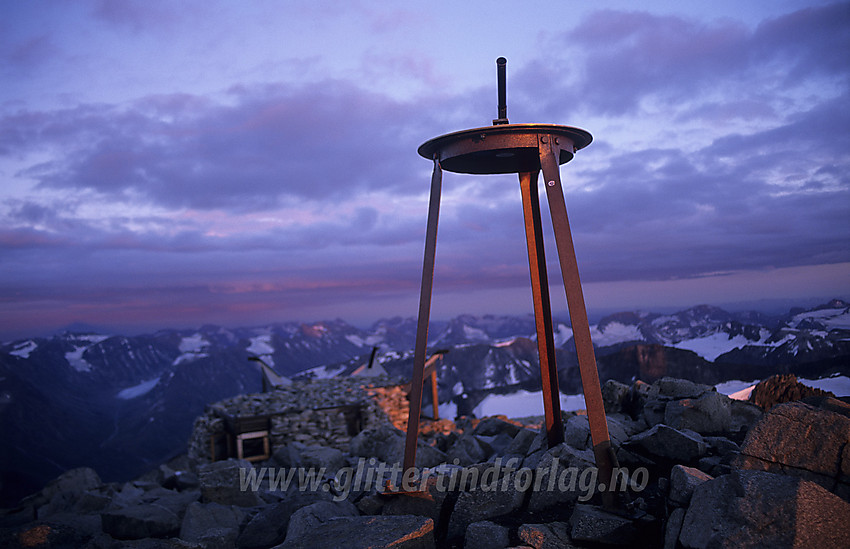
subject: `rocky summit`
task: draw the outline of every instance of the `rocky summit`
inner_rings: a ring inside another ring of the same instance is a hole
[[[840,399],[816,395],[764,409],[752,403],[728,399],[709,386],[664,377],[652,384],[607,382],[603,390],[610,433],[619,468],[612,479],[602,479],[595,467],[586,415],[564,413],[565,442],[550,448],[538,422],[497,417],[424,421],[415,471],[403,472],[398,462],[403,454],[404,432],[390,419],[404,403],[403,392],[390,385],[341,386],[332,380],[311,381],[312,408],[299,391],[237,396],[212,406],[197,422],[189,452],[127,483],[103,482],[92,468],[71,469],[0,515],[0,547],[175,548],[430,548],[435,547],[496,548],[642,547],[673,548],[850,548],[850,405]],[[243,458],[215,455],[214,439],[226,418],[237,418],[242,413],[280,415],[267,435],[271,444],[245,447]],[[367,417],[339,443],[315,427],[325,421],[342,421],[346,410],[368,398]],[[333,410],[329,417],[314,414],[320,410]]]

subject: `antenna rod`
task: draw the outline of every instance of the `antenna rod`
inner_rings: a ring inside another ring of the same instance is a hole
[[[493,121],[493,125],[508,124],[507,114],[506,93],[506,67],[507,61],[505,57],[500,57],[496,60],[497,66],[498,88],[498,118]]]

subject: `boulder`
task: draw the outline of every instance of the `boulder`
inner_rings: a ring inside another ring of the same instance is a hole
[[[286,541],[305,538],[311,534],[315,535],[317,528],[333,518],[348,516],[360,516],[357,508],[350,502],[344,500],[340,502],[323,501],[317,502],[295,511],[290,518],[286,536]]]
[[[448,530],[448,537],[452,538],[464,535],[469,525],[473,523],[507,515],[516,511],[522,504],[524,496],[524,491],[519,490],[523,485],[522,479],[517,483],[516,471],[505,471],[504,475],[497,479],[496,489],[483,490],[483,485],[478,489],[471,491],[464,491],[459,494],[449,521]],[[521,474],[528,475],[529,485],[532,478],[532,471],[526,471]]]
[[[526,524],[519,527],[518,532],[518,536],[524,544],[535,549],[568,549],[577,548],[578,546],[573,544],[569,534],[570,528],[569,524],[562,522],[553,522],[544,524]]]
[[[207,546],[214,537],[229,541],[231,546],[234,546],[241,525],[247,516],[244,510],[234,506],[228,506],[215,503],[203,503],[195,502],[188,506],[180,527],[179,538],[187,542],[196,543]]]
[[[146,538],[159,538],[175,536],[179,532],[181,524],[178,515],[167,509],[154,505],[139,505],[105,512],[101,516],[103,531],[114,538],[122,540],[130,540]]]
[[[490,521],[480,521],[470,524],[467,528],[464,540],[464,549],[502,549],[510,545],[509,528],[496,524]]]
[[[474,429],[472,434],[482,436],[495,436],[503,433],[513,438],[523,428],[502,418],[493,416],[482,419]]]
[[[684,508],[678,507],[671,512],[665,527],[664,544],[664,549],[676,549],[684,518],[686,512]]]
[[[327,447],[316,445],[311,445],[304,448],[300,453],[301,467],[312,468],[318,470],[325,469],[326,473],[332,476],[337,474],[339,470],[346,466],[346,461],[342,452],[335,448]]]
[[[778,374],[763,380],[754,387],[748,400],[766,410],[770,410],[774,405],[790,402],[798,401],[810,396],[835,396],[834,394],[820,389],[809,387],[798,382],[795,374]]]
[[[594,464],[594,457],[590,450],[577,450],[565,442],[544,453],[536,466],[534,485],[540,488],[532,491],[527,508],[531,511],[538,511],[562,504],[572,504],[580,500],[584,501],[592,495],[596,488],[597,474]]]
[[[697,469],[680,465],[676,465],[671,469],[670,480],[670,488],[669,499],[674,505],[681,506],[687,506],[695,488],[704,482],[711,480],[713,477]]]
[[[306,547],[314,549],[336,549],[343,547],[350,549],[384,548],[401,549],[433,549],[435,545],[433,521],[427,517],[409,516],[366,516],[333,518],[322,523],[320,536],[315,530],[306,531],[291,540],[288,535],[285,542],[274,549],[300,549]]]
[[[705,454],[708,446],[699,434],[691,432],[683,432],[663,424],[657,424],[649,430],[632,437],[629,441],[629,446],[639,448],[653,456],[683,463],[689,463]]]
[[[713,386],[699,384],[689,380],[668,377],[664,377],[654,382],[649,389],[647,397],[650,399],[661,397],[666,397],[670,399],[697,398],[705,393],[714,390]]]
[[[492,453],[492,448],[474,435],[464,433],[446,453],[446,461],[458,464],[464,466],[485,462]]]
[[[367,457],[374,457],[383,462],[389,464],[401,463],[404,457],[405,433],[387,422],[375,428],[363,430],[350,440],[350,453],[354,456]],[[420,441],[417,446],[416,467],[434,467],[446,461],[446,454],[435,448]]]
[[[681,430],[687,429],[703,434],[714,434],[728,432],[731,426],[731,399],[715,391],[706,391],[700,397],[683,399],[667,402],[665,409],[664,423],[669,426]]]
[[[845,494],[850,486],[850,418],[838,413],[811,406],[802,402],[794,402],[774,406],[755,427],[751,429],[741,447],[741,453],[736,462],[737,466],[748,469],[765,470],[794,475],[817,482],[829,490]]]
[[[701,484],[695,489],[684,519],[678,541],[687,549],[748,547],[753,548],[803,548],[816,547],[829,548],[850,547],[850,505],[815,483],[794,477],[766,472],[741,470]]]
[[[630,519],[604,510],[599,507],[583,504],[577,504],[570,518],[570,539],[578,541],[584,541],[603,544],[632,546],[636,540],[637,529]]]
[[[624,411],[624,405],[630,393],[630,387],[627,385],[612,379],[608,379],[602,387],[602,395],[604,407],[606,413],[618,413]]]
[[[537,434],[534,430],[524,428],[519,430],[512,440],[512,441],[504,451],[504,455],[520,455],[525,456],[528,450],[535,438]]]
[[[253,468],[250,462],[244,460],[229,459],[199,466],[199,477],[202,502],[219,503],[225,505],[237,505],[243,507],[261,506],[264,502],[259,493],[244,485],[245,477]]]

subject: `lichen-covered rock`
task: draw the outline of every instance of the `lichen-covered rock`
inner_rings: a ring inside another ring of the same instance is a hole
[[[671,470],[669,499],[674,505],[683,506],[687,506],[696,487],[705,482],[714,478],[698,469],[676,464]]]
[[[292,539],[287,538],[285,542],[274,549],[301,549],[307,547],[314,549],[337,549],[343,547],[350,549],[374,549],[381,548],[404,549],[433,549],[435,545],[433,520],[424,517],[412,516],[361,516],[333,518],[322,523],[320,536],[314,531],[308,531]]]
[[[629,441],[629,446],[639,448],[653,456],[684,463],[688,463],[704,455],[708,446],[699,434],[690,432],[683,432],[663,424],[658,424],[649,430],[632,437]]]
[[[798,476],[817,482],[830,491],[845,493],[850,486],[850,456],[847,449],[850,444],[850,417],[799,402],[776,405],[762,420],[751,429],[741,447],[741,453],[736,464],[746,469],[758,469]]]
[[[595,506],[580,504],[575,507],[570,519],[570,536],[572,540],[615,545],[622,545],[626,546],[633,545],[637,533],[637,529],[630,519],[604,510]]]
[[[731,424],[731,399],[715,391],[707,391],[697,398],[689,398],[672,401],[667,403],[665,409],[664,424],[679,430],[690,430],[703,434],[710,434],[723,433],[729,431]]]
[[[687,549],[720,548],[804,548],[817,547],[825,549],[850,547],[850,505],[815,483],[789,476],[759,471],[741,470],[701,484],[695,489],[682,526],[679,541]]]
[[[496,524],[490,521],[481,521],[470,524],[467,528],[464,540],[464,549],[503,549],[510,545],[509,529],[504,526]]]
[[[569,524],[562,522],[551,522],[553,523],[535,524],[525,524],[519,527],[518,532],[518,536],[524,544],[535,549],[568,549],[577,548],[578,546],[573,544],[569,534],[570,528]]]
[[[204,465],[199,468],[199,474],[201,497],[204,502],[249,507],[260,505],[264,503],[258,492],[252,490],[245,483],[245,479],[253,467],[249,461],[230,459]]]

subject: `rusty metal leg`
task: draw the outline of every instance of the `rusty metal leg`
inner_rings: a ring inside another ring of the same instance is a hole
[[[437,378],[436,369],[431,372],[430,380],[431,379],[432,398],[433,420],[439,420],[438,395]]]
[[[564,441],[564,434],[560,408],[560,403],[552,319],[543,239],[539,197],[537,188],[538,172],[521,172],[519,176],[522,198],[531,279],[539,358],[541,373],[547,436],[548,444],[550,448]]]
[[[610,441],[595,357],[572,238],[560,179],[558,159],[559,149],[550,137],[542,137],[539,144],[540,160],[545,182],[548,202],[551,215],[576,348],[592,439],[595,458],[599,472],[600,488],[603,492],[603,502],[606,507],[613,507],[613,492],[604,490],[613,488],[613,471],[618,465]]]
[[[416,451],[421,410],[424,378],[424,373],[432,291],[441,190],[442,171],[439,160],[435,157],[431,185],[424,257],[416,338],[415,342],[413,371],[403,467],[405,472],[415,466]]]

